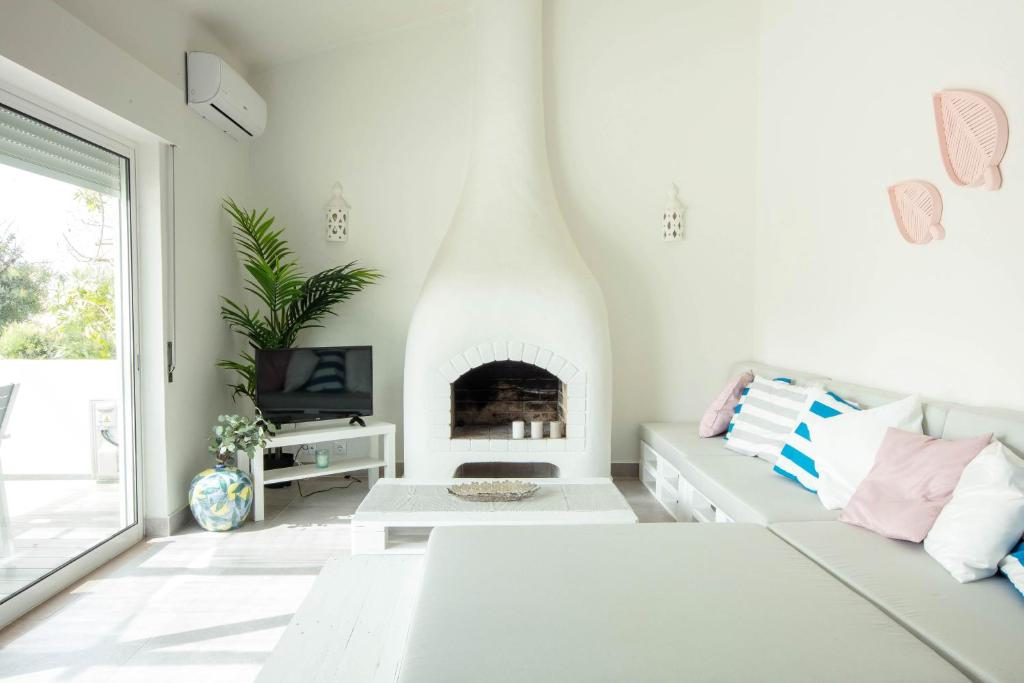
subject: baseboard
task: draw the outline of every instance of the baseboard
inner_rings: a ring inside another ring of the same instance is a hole
[[[639,479],[639,463],[611,463],[611,474],[613,478],[628,479]]]
[[[169,516],[163,517],[144,517],[144,536],[154,538],[160,538],[172,536],[190,523],[192,519],[191,510],[187,504]]]

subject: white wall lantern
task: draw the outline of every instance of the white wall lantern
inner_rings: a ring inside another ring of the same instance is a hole
[[[331,199],[325,206],[326,228],[326,237],[328,241],[347,242],[348,236],[350,206],[343,197],[343,189],[340,182],[334,182]]]
[[[682,239],[683,235],[685,208],[679,198],[679,191],[677,186],[673,183],[672,187],[668,194],[668,200],[664,209],[662,223],[664,241],[677,241]]]

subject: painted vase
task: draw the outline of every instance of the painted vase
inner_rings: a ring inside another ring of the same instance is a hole
[[[249,476],[237,468],[218,464],[215,468],[205,470],[196,475],[192,480],[189,491],[189,505],[198,524],[203,528],[210,531],[226,531],[238,528],[245,520],[252,506],[253,498],[253,485]]]

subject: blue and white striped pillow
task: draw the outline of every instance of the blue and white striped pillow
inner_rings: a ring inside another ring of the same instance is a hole
[[[1021,594],[1024,595],[1024,542],[1020,542],[1013,551],[1000,562],[999,568],[1009,579]]]
[[[797,386],[789,378],[778,378],[771,380],[755,375],[754,379],[744,391],[726,433],[726,448],[742,454],[760,457],[773,463],[778,456],[787,435],[792,431],[811,396],[812,388]]]
[[[774,471],[798,483],[810,492],[817,492],[818,473],[815,464],[816,459],[812,437],[815,427],[823,421],[842,414],[860,410],[859,406],[844,399],[830,391],[824,391],[817,395],[801,416],[798,424],[786,440],[774,465]]]

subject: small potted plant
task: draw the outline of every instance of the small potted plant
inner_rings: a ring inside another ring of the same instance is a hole
[[[249,513],[253,500],[253,485],[249,476],[234,466],[239,452],[253,459],[257,451],[267,444],[267,427],[261,417],[249,418],[237,415],[221,415],[213,429],[209,450],[217,460],[216,466],[199,473],[191,482],[189,493],[189,505],[198,524],[208,531],[225,531],[239,528]]]

